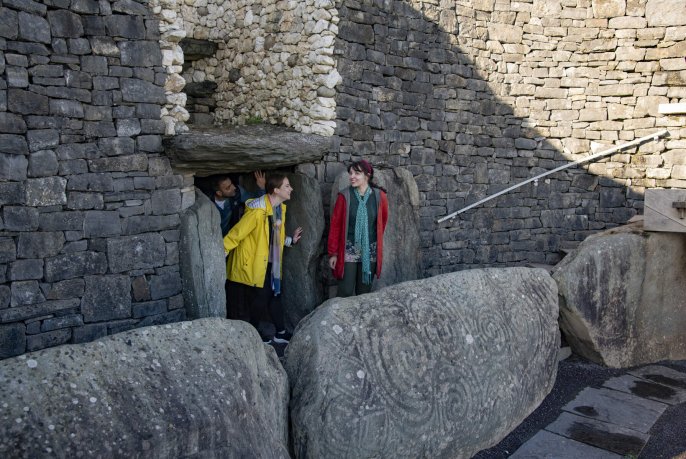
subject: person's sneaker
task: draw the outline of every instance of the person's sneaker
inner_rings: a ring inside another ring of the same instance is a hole
[[[277,332],[273,339],[274,342],[280,344],[285,344],[289,343],[290,340],[292,336],[293,335],[289,333],[285,330],[284,330]]]
[[[271,344],[273,343],[273,339],[268,337],[262,337],[262,342],[265,344]]]

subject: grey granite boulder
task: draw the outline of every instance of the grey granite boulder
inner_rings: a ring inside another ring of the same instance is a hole
[[[181,217],[179,255],[184,301],[188,317],[192,319],[206,317],[226,317],[226,298],[224,286],[226,279],[226,273],[225,254],[222,239],[220,217],[215,205],[200,191],[196,189],[196,197],[194,205],[187,209]]]
[[[287,213],[286,224],[287,234],[292,235],[295,229],[299,226],[303,228],[303,236],[297,244],[289,248],[284,248],[283,277],[284,277],[282,298],[287,328],[292,330],[302,318],[308,314],[323,301],[323,288],[317,273],[317,269],[321,254],[321,241],[324,230],[324,222],[323,207],[319,183],[314,179],[301,174],[288,174],[289,181],[294,189],[291,199],[287,203]]]
[[[61,346],[0,361],[0,456],[20,458],[49,457],[156,457],[240,457],[287,458],[287,379],[274,351],[262,344],[256,331],[246,323],[221,319],[203,319],[198,321],[144,328],[118,334],[87,344]]]
[[[286,351],[286,368],[291,386],[291,422],[292,444],[297,458],[339,457],[412,458],[468,458],[481,449],[494,445],[536,408],[552,388],[556,377],[559,342],[557,291],[555,281],[542,269],[505,268],[469,270],[396,285],[366,295],[328,300],[300,323]]]
[[[566,338],[575,352],[589,359],[611,367],[627,367],[666,360],[686,360],[686,310],[686,272],[683,267],[686,256],[686,238],[683,234],[645,232],[641,222],[614,229],[589,237],[573,252],[556,265],[553,276],[558,283],[560,294],[560,324]]]
[[[284,127],[265,124],[230,127],[197,129],[165,139],[165,151],[170,158],[175,169],[181,171],[191,171],[199,176],[204,176],[229,172],[243,172],[262,169],[269,170],[320,160],[330,145],[330,138],[312,134],[304,134]]]
[[[399,167],[391,170],[374,169],[374,182],[386,190],[389,204],[389,218],[384,236],[384,245],[382,271],[379,279],[374,279],[373,290],[405,281],[418,279],[420,275],[420,254],[419,217],[419,195],[416,183],[413,176],[408,170]],[[333,210],[338,191],[350,186],[348,172],[342,172],[337,177],[332,189],[331,204]]]

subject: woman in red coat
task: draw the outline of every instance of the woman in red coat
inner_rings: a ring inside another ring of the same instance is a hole
[[[360,160],[351,164],[348,169],[351,186],[341,191],[338,195],[332,214],[327,246],[329,258],[329,265],[338,281],[338,296],[344,297],[371,292],[373,276],[379,277],[381,272],[383,249],[383,236],[388,218],[388,203],[385,191],[373,184],[373,169],[370,163],[364,160]]]

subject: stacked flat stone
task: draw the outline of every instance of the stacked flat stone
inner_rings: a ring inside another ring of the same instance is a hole
[[[178,257],[180,211],[193,203],[190,178],[174,174],[162,150],[161,136],[165,129],[159,113],[166,102],[158,22],[142,3],[131,1],[53,0],[38,2],[27,0],[4,0],[0,9],[0,314],[0,358],[70,342],[79,343],[135,327],[181,320],[184,316]]]
[[[255,120],[292,127],[301,132],[331,136],[335,126],[335,87],[340,81],[334,58],[334,43],[338,30],[338,10],[333,0],[308,0],[276,2],[272,0],[245,1],[227,0],[158,0],[154,10],[169,23],[178,24],[181,18],[186,35],[195,39],[205,39],[218,43],[219,48],[215,56],[195,61],[180,76],[177,67],[184,62],[178,52],[165,51],[170,57],[164,63],[175,79],[196,83],[213,82],[217,84],[214,119],[217,124],[244,124]],[[168,94],[168,98],[180,102],[184,97],[180,94]]]
[[[183,16],[177,13],[177,4],[184,4],[175,0],[151,0],[148,5],[159,21],[159,44],[162,54],[162,63],[168,75],[164,85],[166,101],[162,109],[161,118],[165,125],[165,134],[170,135],[187,131],[185,123],[189,118],[189,114],[186,109],[186,94],[182,91],[187,81],[181,76],[184,60],[182,50],[179,43],[186,35]]]

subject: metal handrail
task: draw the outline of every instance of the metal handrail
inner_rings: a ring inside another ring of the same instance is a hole
[[[481,204],[522,186],[531,182],[536,182],[541,178],[584,162],[590,161],[639,144],[649,140],[657,141],[661,137],[669,133],[667,130],[661,130],[650,135],[639,138],[621,145],[618,145],[609,149],[575,161],[556,168],[528,179],[478,201],[457,211],[452,213],[437,220],[437,224],[453,218],[459,214],[471,209]]]

